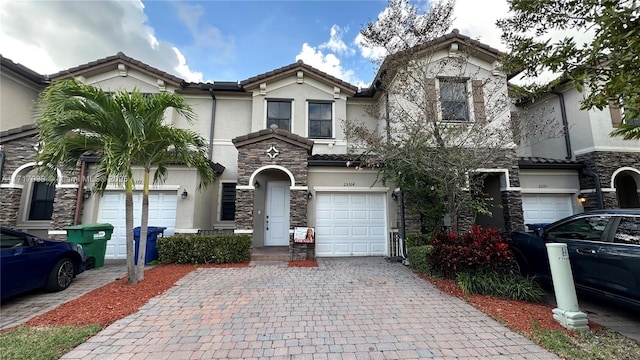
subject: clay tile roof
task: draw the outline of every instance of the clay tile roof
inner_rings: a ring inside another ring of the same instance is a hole
[[[9,59],[0,55],[0,66],[4,67],[33,82],[39,85],[45,85],[49,82],[47,77],[36,72],[19,63],[16,63]]]
[[[265,129],[237,137],[231,140],[237,148],[250,144],[262,141],[269,138],[276,138],[301,147],[306,149],[310,152],[315,142],[309,139],[290,132],[283,129],[275,128],[277,129]]]
[[[118,52],[117,54],[93,61],[50,75],[52,79],[68,77],[91,69],[119,62],[125,62],[143,71],[161,77],[178,85],[184,85],[185,80],[146,64],[140,61],[125,55],[123,52]]]
[[[304,64],[302,60],[298,60],[297,62],[254,76],[243,81],[240,84],[245,87],[249,87],[265,81],[266,80],[283,75],[286,75],[294,73],[300,70],[313,74],[331,83],[336,86],[354,93],[356,93],[358,89],[356,86],[321,71],[309,65]]]
[[[551,169],[556,168],[564,168],[579,169],[584,167],[583,163],[565,159],[557,159],[537,157],[518,157],[518,163],[519,167],[525,169],[530,168],[547,168]]]
[[[30,136],[38,133],[40,131],[35,124],[28,124],[17,128],[10,129],[0,132],[0,143],[14,139],[20,138],[26,136]]]

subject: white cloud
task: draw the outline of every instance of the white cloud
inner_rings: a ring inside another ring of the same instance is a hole
[[[452,27],[458,29],[461,34],[468,36],[490,46],[498,49],[502,51],[506,50],[501,41],[502,30],[496,26],[496,21],[501,18],[508,16],[509,7],[506,0],[485,0],[480,3],[476,0],[456,0],[454,11],[454,19]]]
[[[330,75],[360,87],[365,87],[364,82],[357,78],[353,70],[344,69],[339,58],[335,55],[331,53],[323,54],[321,50],[318,50],[306,43],[304,43],[300,52],[296,57],[296,61],[301,60],[306,64],[311,66]]]
[[[346,45],[342,39],[344,33],[348,31],[348,29],[343,30],[339,26],[334,24],[331,28],[329,41],[324,43],[319,46],[320,49],[326,49],[337,53],[346,55],[350,56],[355,54],[355,50],[350,48]]]
[[[81,1],[77,2],[59,1],[3,1],[0,6],[0,54],[43,74],[49,74],[91,61],[113,55],[120,51],[131,57],[190,81],[201,81],[202,74],[191,70],[181,54],[172,44],[157,39],[152,28],[148,26],[143,4],[139,1]]]

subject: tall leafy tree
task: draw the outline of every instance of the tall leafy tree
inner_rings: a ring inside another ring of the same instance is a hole
[[[528,77],[535,77],[545,70],[561,74],[579,90],[586,89],[582,109],[602,109],[612,103],[624,109],[624,123],[610,134],[614,136],[622,136],[626,139],[640,139],[640,130],[638,122],[640,118],[640,28],[640,2],[636,0],[509,0],[512,16],[498,21],[498,25],[503,31],[503,40],[509,49],[509,54],[504,60],[504,67],[511,72],[523,71]],[[541,85],[530,85],[529,90],[536,93]],[[554,39],[558,34],[574,33],[561,39]]]
[[[475,46],[469,41],[456,50],[454,55],[449,55],[449,49],[439,49],[433,41],[447,34],[453,17],[453,1],[431,2],[428,10],[422,11],[406,0],[392,0],[376,21],[369,22],[360,32],[361,43],[376,53],[386,55],[380,58],[378,76],[374,85],[382,94],[377,103],[369,109],[368,114],[384,126],[373,128],[353,119],[344,122],[345,132],[354,148],[367,166],[382,166],[382,177],[404,186],[416,212],[424,216],[441,217],[443,200],[454,231],[463,230],[464,219],[471,217],[474,210],[482,211],[483,207],[474,206],[478,192],[469,186],[483,181],[469,181],[475,169],[492,167],[492,162],[513,145],[509,119],[509,102],[505,76],[493,75],[492,70],[469,61]],[[426,227],[432,227],[434,223],[422,223]],[[440,83],[439,95],[435,88]],[[469,99],[478,99],[472,104]]]
[[[95,189],[101,195],[110,181],[124,186],[126,197],[125,201],[128,281],[130,285],[143,280],[148,222],[148,199],[151,171],[154,183],[165,181],[168,172],[167,165],[177,163],[196,169],[200,177],[200,188],[213,182],[214,175],[207,158],[207,147],[204,139],[192,131],[162,124],[167,110],[172,109],[191,122],[195,121],[193,111],[182,96],[170,93],[144,94],[135,89],[131,92],[121,91],[111,94],[92,86],[81,84],[71,79],[52,83],[39,98],[37,124],[40,129],[40,136],[43,146],[37,157],[40,172],[53,180],[57,168],[66,169],[75,169],[81,157],[87,153],[98,155]],[[137,166],[144,170],[143,197],[138,263],[137,268],[134,263],[133,200],[134,183],[133,170]]]

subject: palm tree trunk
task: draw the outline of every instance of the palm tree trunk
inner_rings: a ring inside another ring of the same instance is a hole
[[[134,260],[134,243],[133,220],[133,179],[129,178],[126,183],[125,200],[125,213],[126,235],[127,268],[127,272],[128,284],[131,285],[137,283],[136,272]]]
[[[148,223],[149,201],[148,203],[149,187],[150,169],[145,169],[143,187],[142,209],[141,216],[141,223],[138,254],[137,270],[136,268],[137,281],[141,281],[144,280],[144,270],[146,254],[147,237]]]

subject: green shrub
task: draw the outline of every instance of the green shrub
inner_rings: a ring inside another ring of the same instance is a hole
[[[458,235],[452,232],[436,234],[433,243],[433,249],[429,254],[428,260],[433,270],[438,274],[448,278],[454,279],[457,274],[464,272],[477,272],[488,271],[507,272],[510,268],[513,261],[513,256],[508,246],[509,239],[501,234],[499,229],[483,228],[474,225],[468,233]]]
[[[527,277],[505,273],[487,272],[479,272],[475,273],[469,272],[462,272],[457,275],[456,280],[461,289],[466,293],[494,296],[499,297],[532,302],[541,302],[544,295],[544,292],[538,283]]]
[[[409,266],[415,271],[424,274],[431,274],[430,266],[427,260],[428,255],[432,248],[432,246],[428,245],[422,246],[407,247],[407,258],[409,262]]]
[[[433,236],[434,235],[428,234],[408,234],[407,233],[405,243],[406,241],[406,248],[408,249],[412,247],[423,246],[432,244]]]
[[[212,263],[216,264],[229,263],[238,263],[250,260],[250,256],[251,238],[247,235],[225,234],[218,234],[214,235],[176,235],[157,239],[157,245],[160,261],[164,263],[173,262],[180,264],[203,264]]]

